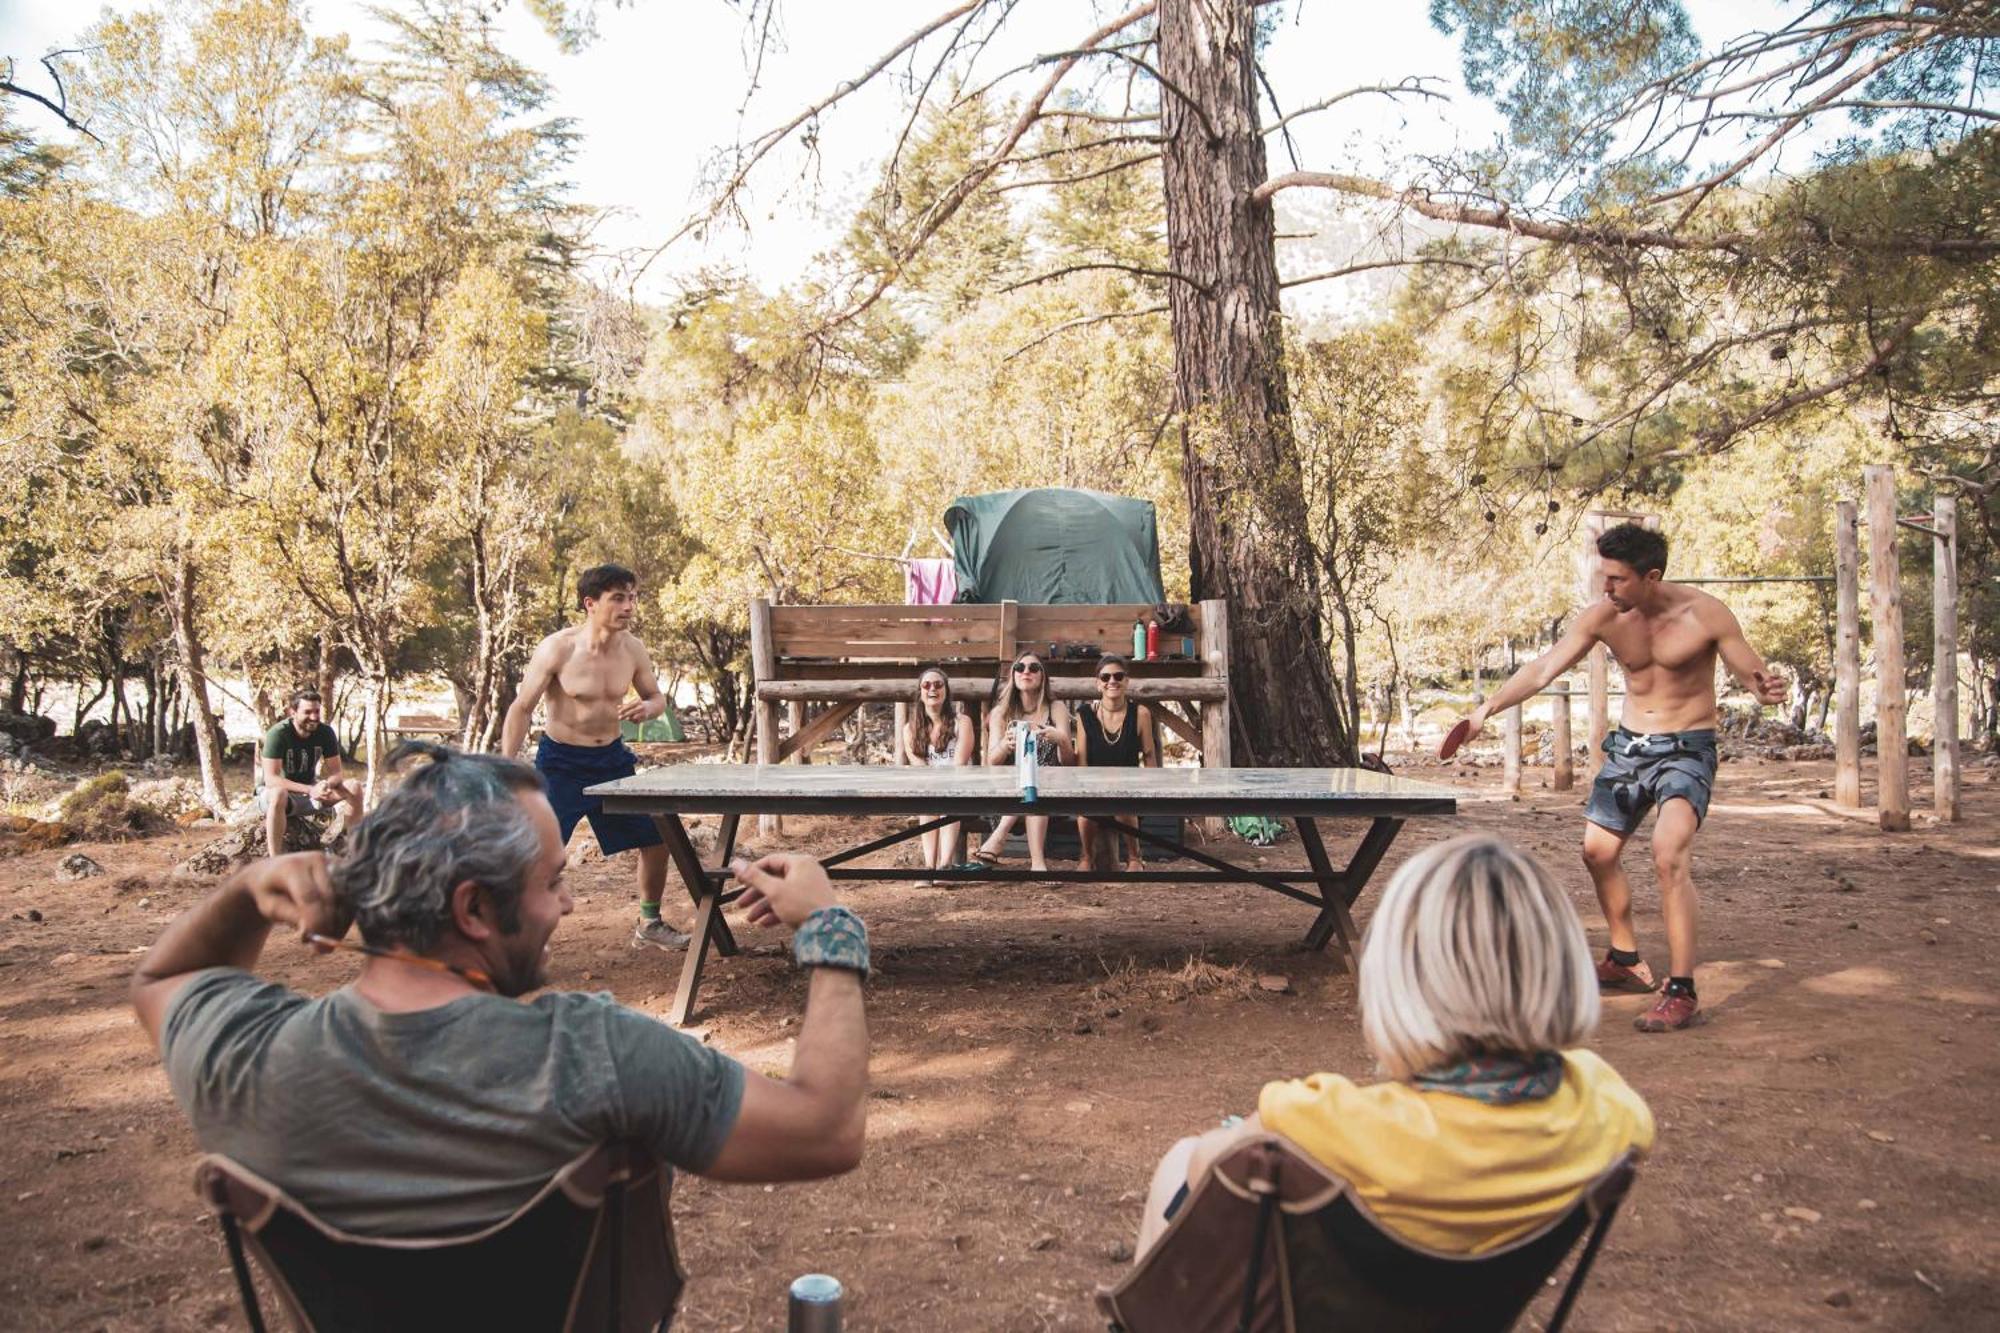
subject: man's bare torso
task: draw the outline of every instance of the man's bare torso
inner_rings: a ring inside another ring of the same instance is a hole
[[[642,657],[629,631],[617,631],[600,647],[592,647],[588,625],[566,628],[549,637],[544,646],[555,648],[556,660],[545,698],[545,732],[554,740],[568,744],[594,746],[608,744],[620,736],[619,708],[640,672]]]
[[[1633,732],[1656,733],[1710,729],[1717,725],[1715,674],[1719,634],[1705,612],[1707,605],[1722,606],[1713,597],[1684,585],[1662,583],[1657,597],[1660,604],[1647,613],[1636,608],[1621,613],[1607,601],[1592,608],[1604,618],[1595,633],[1623,669],[1626,691],[1620,724]]]

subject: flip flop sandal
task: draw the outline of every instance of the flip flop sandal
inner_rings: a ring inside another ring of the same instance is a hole
[[[972,854],[973,861],[986,868],[997,867],[1001,861],[1000,855],[981,847]]]

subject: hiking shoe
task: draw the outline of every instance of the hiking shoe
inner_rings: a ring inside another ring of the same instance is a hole
[[[1643,960],[1629,967],[1614,961],[1608,954],[1595,965],[1600,990],[1623,993],[1650,993],[1658,989],[1659,983]]]
[[[690,938],[687,934],[674,930],[664,920],[641,918],[635,927],[632,937],[632,947],[647,945],[666,950],[680,950],[688,945]]]
[[[1634,1026],[1640,1033],[1658,1033],[1683,1029],[1693,1025],[1697,1020],[1697,1002],[1694,996],[1675,990],[1670,990],[1662,993],[1654,1006],[1635,1020]]]

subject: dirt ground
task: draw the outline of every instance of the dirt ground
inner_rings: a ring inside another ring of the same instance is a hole
[[[1571,1324],[1589,1330],[2000,1327],[2000,1117],[1992,1109],[2000,1086],[2000,769],[1970,770],[1961,824],[1926,828],[1928,766],[1917,761],[1919,831],[1893,837],[1825,805],[1830,764],[1727,763],[1695,866],[1703,897],[1705,1026],[1686,1034],[1642,1038],[1629,1027],[1642,998],[1609,999],[1598,1048],[1653,1105],[1661,1136]],[[868,992],[874,1051],[867,1160],[853,1176],[812,1186],[765,1188],[681,1182],[675,1211],[691,1283],[679,1329],[781,1329],[787,1281],[813,1269],[841,1277],[856,1330],[1098,1328],[1089,1293],[1122,1271],[1151,1164],[1174,1137],[1251,1107],[1262,1081],[1321,1069],[1367,1077],[1351,983],[1331,956],[1301,952],[1307,909],[1256,889],[859,886],[851,901],[872,927],[879,970]],[[193,831],[84,849],[109,873],[73,884],[54,879],[59,850],[0,861],[0,1328],[79,1330],[241,1328],[221,1243],[189,1190],[195,1146],[122,999],[132,958],[207,886],[166,872],[212,833]],[[580,903],[555,940],[555,986],[600,989],[657,1015],[670,998],[680,959],[628,948],[631,871],[586,851],[573,875]],[[1577,856],[1581,794],[1531,789],[1519,804],[1498,800],[1496,770],[1405,770],[1463,787],[1460,817],[1412,822],[1381,874],[1425,842],[1462,828],[1500,830],[1546,858],[1601,946],[1603,927]],[[803,990],[771,936],[740,957],[710,962],[697,1027],[753,1067],[782,1073]],[[351,977],[355,960],[274,944],[266,971],[294,987],[324,992]],[[831,849],[868,832],[854,821],[791,820],[784,846]],[[1642,939],[1658,966],[1664,953],[1643,839],[1633,845]],[[1268,852],[1272,865],[1302,859],[1289,839]],[[1290,979],[1288,995],[1257,986],[1270,973]],[[1364,924],[1382,877],[1359,903]]]

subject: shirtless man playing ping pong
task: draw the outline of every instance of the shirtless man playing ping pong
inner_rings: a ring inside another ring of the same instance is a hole
[[[620,722],[641,722],[662,716],[667,705],[645,646],[630,631],[637,609],[636,575],[619,565],[605,564],[584,571],[579,578],[578,598],[585,615],[584,622],[549,635],[536,647],[503,725],[501,753],[511,759],[521,750],[537,704],[547,697],[547,722],[533,762],[541,774],[565,845],[579,822],[587,816],[600,847],[607,856],[636,849],[640,913],[632,942],[669,949],[683,948],[689,938],[660,919],[660,905],[669,858],[660,835],[647,816],[608,813],[584,789],[634,774],[636,758],[622,740]]]
[[[1688,1027],[1696,1020],[1696,893],[1691,873],[1692,842],[1707,810],[1717,764],[1715,666],[1717,657],[1763,705],[1783,702],[1788,686],[1749,645],[1734,615],[1721,601],[1693,587],[1664,581],[1667,543],[1659,533],[1629,523],[1604,531],[1597,542],[1603,598],[1579,612],[1560,642],[1521,669],[1466,719],[1476,736],[1488,718],[1536,694],[1602,642],[1624,670],[1626,690],[1621,722],[1604,740],[1605,759],[1585,808],[1584,859],[1609,927],[1610,948],[1597,970],[1602,989],[1650,992],[1660,985],[1637,951],[1629,883],[1620,862],[1625,845],[1651,807],[1658,810],[1651,843],[1669,944],[1670,974],[1656,1004],[1634,1022],[1640,1032],[1666,1032]]]

